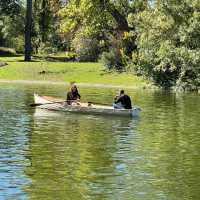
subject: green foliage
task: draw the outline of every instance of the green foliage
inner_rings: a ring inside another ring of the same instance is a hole
[[[71,51],[68,51],[64,52],[58,52],[51,54],[48,55],[49,57],[57,60],[71,61],[75,61],[77,56],[76,53],[75,53]]]
[[[24,20],[23,13],[24,12],[20,13],[16,16],[11,17],[11,16],[6,15],[1,17],[0,20],[0,45],[3,46],[14,48],[17,51],[23,52],[22,47],[23,49],[24,44],[23,43],[24,27]]]
[[[104,43],[104,51],[108,51],[110,48],[119,49],[123,48],[126,55],[130,55],[132,50],[135,48],[135,36],[123,40],[124,33],[129,33],[133,27],[129,27],[128,19],[128,15],[133,12],[135,12],[135,8],[132,8],[134,3],[130,1],[124,0],[119,0],[115,1],[109,0],[110,1],[94,0],[70,0],[59,13],[61,18],[61,24],[60,31],[68,37],[73,39],[75,35],[75,41],[77,37],[76,34],[82,33],[85,38],[91,38],[91,34],[93,41],[95,37],[95,39]],[[98,53],[101,54],[102,50]],[[111,53],[112,57],[113,55],[112,51]],[[115,66],[112,67],[115,68]]]
[[[185,90],[198,90],[200,86],[200,54],[199,49],[197,50],[190,50],[184,47],[183,47],[179,49],[178,48],[178,53],[177,57],[179,58],[179,62],[181,63],[181,68],[179,76],[177,80],[177,87]]]
[[[107,21],[111,18],[110,17],[106,12],[102,12],[104,11],[104,9],[101,4],[101,1],[97,0],[72,0],[67,3],[65,7],[59,11],[60,17],[62,18],[61,23],[61,32],[69,34],[71,33],[78,32],[81,28],[87,34],[93,34],[98,32],[99,31],[101,32],[106,26]]]
[[[23,1],[19,0],[1,0],[0,3],[0,46],[4,46],[9,47],[16,49],[16,51],[20,50],[21,51],[22,50],[19,40],[20,40],[22,35],[23,35],[24,29],[24,16],[23,18],[24,12]]]
[[[51,44],[46,42],[47,43],[40,43],[40,45],[38,49],[37,48],[37,53],[40,55],[46,55],[54,53],[58,52],[57,51],[57,49],[53,47],[52,46]]]
[[[20,13],[22,6],[22,1],[20,0],[1,0],[0,3],[0,16],[3,15],[8,15],[13,16],[19,13]]]
[[[72,47],[74,50],[76,54],[76,57],[78,61],[96,61],[98,59],[99,51],[99,43],[97,39],[90,37],[86,37],[82,34],[77,34],[75,38],[73,39],[72,43]]]
[[[200,13],[197,8],[197,4],[190,4],[191,2],[186,0],[182,1],[168,1],[162,4],[161,10],[156,9],[146,10],[138,15],[138,38],[137,43],[139,50],[137,58],[138,62],[135,68],[138,73],[142,74],[154,81],[159,86],[166,88],[174,86],[187,90],[197,90],[200,85],[200,81],[199,77],[200,71],[200,56],[199,52],[200,46],[200,28],[199,23],[200,17]]]
[[[61,38],[58,32],[59,22],[58,15],[57,17],[57,12],[61,5],[60,4],[57,0],[41,0],[39,1],[34,1],[33,6],[33,18],[32,37],[33,49],[34,53],[53,53],[54,51],[63,47]]]
[[[104,52],[102,53],[100,61],[101,61],[108,70],[115,70],[122,71],[125,65],[121,51],[116,49],[112,49],[108,52]]]
[[[11,45],[9,46],[11,46],[15,49],[17,53],[24,53],[24,36],[22,35],[17,36],[19,37],[12,38],[11,36],[10,41]]]

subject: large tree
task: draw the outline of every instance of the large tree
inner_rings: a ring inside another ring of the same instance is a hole
[[[25,34],[25,61],[30,61],[31,59],[31,37],[32,21],[32,0],[27,0],[26,13],[26,19]]]
[[[148,0],[133,0],[135,1],[124,0],[70,0],[66,5],[60,12],[60,15],[62,19],[60,28],[63,33],[68,37],[74,38],[78,34],[82,33],[85,37],[88,35],[95,35],[95,39],[96,38],[100,40],[103,37],[108,40],[111,45],[120,53],[122,48],[126,55],[131,56],[133,50],[137,51],[136,38],[136,29],[134,23],[130,24],[129,22],[129,18],[142,10],[146,9],[148,6]],[[122,42],[125,38],[125,43]]]
[[[83,26],[96,26],[101,25],[107,28],[110,28],[110,31],[124,32],[128,31],[135,30],[135,27],[130,25],[128,22],[128,16],[137,12],[143,9],[148,6],[148,0],[137,0],[133,1],[125,0],[119,0],[115,1],[111,0],[70,0],[66,5],[60,12],[63,19],[63,22],[61,27],[63,31],[70,31],[77,30],[78,27]]]

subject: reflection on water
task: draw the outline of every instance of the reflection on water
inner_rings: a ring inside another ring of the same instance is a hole
[[[23,94],[24,93],[18,92],[18,95],[13,88],[6,89],[0,89],[0,199],[7,197],[11,199],[18,198],[22,198],[26,196],[26,194],[23,190],[24,185],[29,183],[27,177],[24,173],[23,167],[24,168],[29,165],[29,160],[24,157],[28,148],[28,141],[27,134],[29,131],[29,115],[24,113],[26,113],[23,101],[24,101]],[[19,102],[18,105],[21,109],[16,109],[15,101],[18,99]]]
[[[200,126],[199,122],[200,112],[200,97],[196,95],[177,95],[163,92],[129,91],[136,104],[140,105],[143,109],[142,115],[137,121],[133,119],[103,116],[69,114],[56,112],[50,112],[38,109],[31,109],[27,106],[32,100],[32,91],[38,91],[43,94],[48,95],[63,96],[64,87],[58,90],[57,86],[50,88],[43,86],[12,86],[2,85],[0,92],[0,141],[0,199],[58,199],[81,200],[89,199],[100,200],[113,200],[117,199],[130,200],[198,200],[200,196],[199,188],[200,184],[199,172]],[[116,90],[101,89],[101,90],[80,88],[84,99],[88,94],[95,93],[94,97],[90,96],[90,101],[105,102],[111,102]]]
[[[130,119],[107,118],[81,115],[67,115],[55,113],[54,117],[52,112],[49,116],[45,113],[43,117],[41,113],[35,115],[34,122],[34,129],[31,138],[31,152],[35,153],[29,156],[32,157],[32,166],[26,171],[32,178],[36,187],[34,194],[31,188],[31,194],[35,195],[39,199],[44,197],[44,190],[51,194],[51,198],[66,199],[91,198],[95,199],[99,198],[104,199],[114,192],[115,189],[123,192],[123,185],[126,183],[122,180],[123,174],[128,174],[127,164],[123,159],[123,152],[128,156],[130,141],[134,135],[134,122]],[[124,134],[120,134],[122,130]],[[41,112],[45,111],[36,110]]]

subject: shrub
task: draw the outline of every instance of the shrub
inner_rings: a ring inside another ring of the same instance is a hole
[[[75,61],[76,57],[76,54],[74,52],[70,52],[66,51],[67,52],[59,52],[51,54],[48,55],[49,58],[54,60],[63,61]]]
[[[115,49],[112,49],[108,52],[103,52],[101,56],[100,60],[108,70],[112,70],[112,69],[120,71],[124,68],[125,64],[124,59],[123,61],[123,57],[120,51]]]
[[[67,52],[69,51],[65,52],[65,55],[67,59],[71,60],[75,60],[76,56],[77,56],[76,53],[72,52]]]
[[[141,13],[137,16],[138,32],[137,42],[138,52],[138,60],[136,69],[139,73],[148,77],[156,84],[164,88],[171,87],[179,88],[182,90],[199,90],[200,86],[200,55],[199,51],[200,47],[200,24],[199,26],[200,15],[196,10],[196,4],[191,4],[190,1],[184,1],[184,3],[177,2],[173,5],[180,4],[179,6],[169,6],[167,13],[162,9],[157,9],[153,12],[147,10]]]
[[[16,52],[19,53],[23,53],[24,51],[24,36],[19,36],[15,38],[11,38],[13,39],[11,40],[13,48],[15,48]]]
[[[74,50],[76,54],[76,59],[79,61],[84,61],[82,62],[89,61],[96,61],[98,59],[99,53],[99,43],[97,39],[90,37],[85,37],[84,35],[80,34],[81,35],[77,35],[72,42],[72,47]]]
[[[181,70],[176,83],[177,88],[180,89],[193,91],[195,90],[197,91],[200,87],[200,54],[199,50],[189,50],[186,48],[182,47],[177,49],[177,59],[178,57],[180,64],[181,62]]]
[[[43,42],[37,50],[39,55],[43,55],[52,54],[57,52],[57,48],[52,47],[51,44],[47,43],[45,45]]]

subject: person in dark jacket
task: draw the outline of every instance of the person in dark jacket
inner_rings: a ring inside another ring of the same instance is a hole
[[[117,109],[132,109],[132,105],[131,100],[129,96],[125,94],[124,90],[121,90],[119,95],[118,95],[115,97],[113,107]]]
[[[76,104],[78,100],[79,101],[81,97],[79,93],[76,85],[72,84],[71,89],[67,94],[67,104],[70,105],[74,102],[76,102]]]

